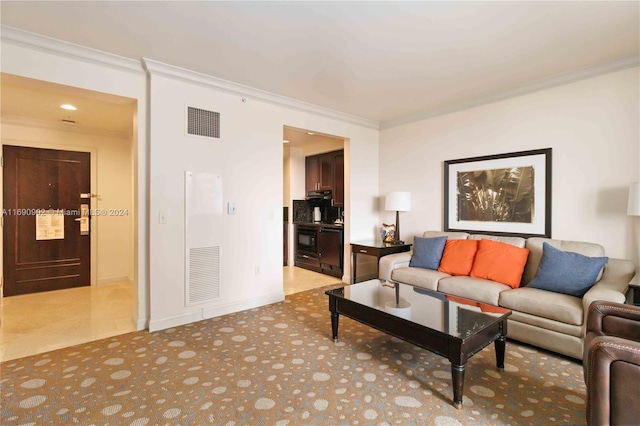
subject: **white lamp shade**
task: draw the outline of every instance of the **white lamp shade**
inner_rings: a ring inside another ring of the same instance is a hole
[[[392,192],[387,195],[385,201],[385,210],[392,211],[411,211],[411,196],[410,192],[398,191],[396,192]]]
[[[640,216],[640,182],[630,183],[629,191],[628,204],[628,209],[627,214],[634,216]]]

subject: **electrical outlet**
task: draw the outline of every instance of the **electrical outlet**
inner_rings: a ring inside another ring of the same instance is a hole
[[[256,265],[255,270],[255,275],[260,275],[261,271],[261,267],[258,265]]]

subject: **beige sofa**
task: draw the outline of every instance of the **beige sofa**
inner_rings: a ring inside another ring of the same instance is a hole
[[[603,300],[624,303],[626,291],[635,271],[633,261],[618,259],[609,259],[598,281],[582,298],[550,291],[526,287],[527,283],[534,277],[542,256],[542,247],[544,241],[561,250],[573,252],[592,257],[604,257],[604,248],[598,244],[540,238],[503,237],[455,232],[426,231],[422,236],[427,238],[445,236],[449,239],[480,239],[485,238],[526,248],[530,251],[519,288],[515,288],[493,281],[466,276],[453,276],[434,270],[408,266],[413,252],[399,253],[385,256],[380,259],[379,274],[380,278],[408,284],[506,308],[513,312],[508,321],[508,338],[517,340],[578,359],[582,359],[586,320],[589,304],[596,300]]]

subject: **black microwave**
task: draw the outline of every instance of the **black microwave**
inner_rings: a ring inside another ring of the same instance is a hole
[[[314,227],[309,227],[297,226],[296,232],[296,236],[297,250],[303,252],[310,254],[317,254],[317,236],[318,230]]]

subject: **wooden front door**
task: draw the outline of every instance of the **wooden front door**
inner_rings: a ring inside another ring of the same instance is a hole
[[[8,296],[90,285],[90,231],[89,226],[90,200],[90,153],[10,146],[3,146],[3,182],[4,204],[3,209],[4,225],[3,230],[4,252],[3,258],[4,280],[4,296]]]

